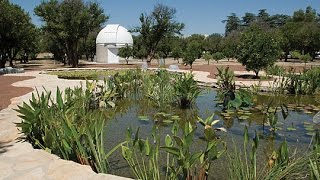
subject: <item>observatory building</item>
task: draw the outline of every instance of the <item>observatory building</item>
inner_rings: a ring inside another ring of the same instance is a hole
[[[118,24],[110,24],[100,31],[96,39],[96,59],[95,61],[99,63],[105,63],[110,64],[119,63],[119,58],[118,54],[119,48],[125,47],[127,45],[131,46],[133,45],[133,41],[132,36],[128,31],[127,29],[123,27]]]

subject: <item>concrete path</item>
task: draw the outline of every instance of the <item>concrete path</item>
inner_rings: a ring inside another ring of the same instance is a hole
[[[14,123],[20,122],[21,120],[17,115],[18,113],[13,110],[24,101],[28,101],[31,97],[31,93],[11,99],[11,105],[7,108],[0,111],[0,179],[29,179],[73,179],[78,180],[85,179],[102,179],[115,180],[128,179],[108,174],[98,174],[91,170],[90,166],[86,166],[70,161],[63,160],[58,157],[43,150],[34,149],[28,142],[17,142],[16,140],[20,135]],[[40,92],[43,91],[43,87],[55,94],[57,86],[62,90],[68,87],[72,87],[80,85],[80,83],[85,81],[75,80],[67,80],[59,79],[55,76],[43,74],[38,74],[41,72],[27,72],[22,74],[13,74],[17,76],[34,76],[37,78],[18,82],[13,84],[12,86],[37,88]]]

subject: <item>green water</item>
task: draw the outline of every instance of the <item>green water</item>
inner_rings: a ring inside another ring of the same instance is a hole
[[[219,127],[225,127],[228,133],[219,133],[223,141],[227,142],[228,146],[232,146],[232,139],[240,147],[242,147],[243,137],[242,139],[244,126],[248,126],[249,133],[252,138],[256,129],[261,136],[261,139],[259,147],[258,156],[265,162],[272,150],[277,149],[281,142],[286,139],[293,152],[295,147],[301,152],[307,150],[311,137],[305,128],[306,123],[312,127],[312,119],[316,111],[319,106],[318,97],[314,96],[293,97],[295,96],[277,97],[272,100],[273,104],[280,104],[284,103],[290,105],[289,117],[285,121],[279,112],[279,121],[278,125],[279,129],[274,136],[270,131],[268,126],[263,126],[264,115],[261,111],[266,110],[262,107],[272,101],[269,95],[261,95],[254,98],[256,108],[249,109],[252,114],[245,120],[240,120],[238,115],[233,115],[232,119],[226,119],[221,115],[222,109],[215,101],[216,93],[214,89],[202,90],[202,95],[197,98],[195,106],[190,109],[186,109],[182,110],[171,106],[160,108],[154,106],[152,102],[143,97],[133,97],[118,102],[115,109],[110,115],[105,127],[106,136],[105,141],[107,151],[108,150],[125,140],[127,127],[131,127],[134,131],[140,126],[140,137],[150,137],[153,126],[158,126],[162,135],[161,139],[164,140],[165,134],[170,134],[171,130],[170,124],[162,124],[154,115],[159,112],[163,112],[180,117],[182,122],[189,121],[196,125],[197,117],[206,118],[215,112],[215,119],[222,120],[216,125]],[[117,151],[110,160],[110,164],[112,168],[110,173],[128,177],[134,177],[126,162],[121,156],[121,152]],[[214,161],[210,172],[210,179],[227,179],[226,162],[224,157],[216,161]],[[196,140],[194,143],[194,148],[201,147],[203,143],[200,139],[202,137],[203,127],[199,125],[196,134]],[[138,116],[147,116],[150,121],[142,121]],[[287,127],[294,127],[296,131],[289,131]]]

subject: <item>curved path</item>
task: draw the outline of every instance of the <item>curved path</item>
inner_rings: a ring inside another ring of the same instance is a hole
[[[17,114],[13,109],[15,108],[24,101],[28,101],[31,97],[31,92],[22,96],[13,98],[11,100],[11,104],[6,108],[0,111],[0,179],[69,179],[109,179],[113,180],[122,179],[128,179],[108,174],[98,174],[92,171],[90,167],[70,161],[63,160],[58,157],[43,150],[35,149],[27,142],[18,142],[16,140],[20,135],[14,123],[20,122],[20,119]],[[80,85],[81,81],[77,80],[63,80],[51,75],[39,74],[39,71],[33,71],[20,74],[9,75],[12,76],[34,76],[35,78],[14,83],[11,85],[18,87],[22,87],[37,88],[40,92],[43,91],[43,85],[48,90],[54,92],[58,86],[62,89],[75,86]]]

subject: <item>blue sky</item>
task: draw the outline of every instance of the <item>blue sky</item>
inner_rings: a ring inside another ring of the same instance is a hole
[[[182,34],[189,35],[195,33],[201,34],[224,33],[224,28],[225,26],[221,21],[225,19],[231,13],[236,13],[239,17],[243,16],[245,12],[257,13],[259,9],[267,9],[267,12],[272,15],[277,13],[282,14],[292,15],[295,10],[304,9],[309,5],[316,9],[318,14],[320,11],[320,0],[196,0],[121,0],[94,0],[102,6],[106,14],[110,17],[107,23],[116,23],[130,29],[131,28],[139,25],[139,17],[141,13],[147,13],[151,12],[155,4],[160,3],[176,8],[177,12],[176,16],[178,21],[185,23],[186,26]],[[35,24],[40,25],[41,21],[34,15],[33,10],[42,0],[11,0],[11,2],[19,5],[28,12],[29,12]]]

